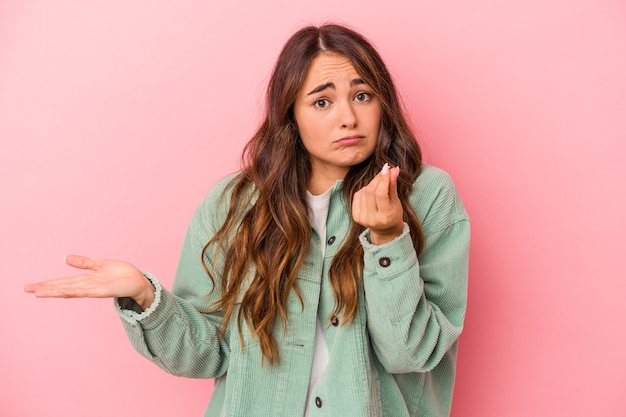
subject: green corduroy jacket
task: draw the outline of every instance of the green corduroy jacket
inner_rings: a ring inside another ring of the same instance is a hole
[[[406,225],[403,234],[392,242],[378,246],[369,243],[367,229],[360,238],[364,251],[363,281],[359,288],[358,312],[353,323],[333,325],[330,318],[334,305],[334,294],[328,282],[328,267],[347,234],[350,223],[350,213],[341,194],[341,180],[334,187],[330,202],[326,236],[320,237],[314,232],[307,258],[299,274],[298,283],[304,302],[304,308],[294,293],[288,298],[288,326],[284,330],[279,319],[274,332],[279,347],[280,363],[272,366],[262,365],[260,347],[243,324],[243,347],[237,330],[236,311],[224,337],[218,336],[222,315],[202,313],[219,295],[219,290],[207,297],[213,287],[201,263],[201,250],[222,223],[226,212],[226,202],[218,198],[230,178],[219,182],[202,202],[189,224],[172,290],[165,290],[154,277],[147,274],[156,287],[156,301],[142,314],[121,307],[118,299],[116,305],[132,344],[137,351],[171,374],[196,378],[215,378],[215,386],[204,417],[292,417],[303,416],[311,368],[317,316],[321,321],[329,353],[329,361],[309,400],[311,416],[372,417],[443,417],[449,415],[454,384],[458,337],[462,329],[466,308],[470,228],[467,214],[448,175],[438,168],[426,165],[414,185],[410,200],[421,222],[425,238],[424,250],[418,259]],[[320,247],[326,245],[323,261]]]

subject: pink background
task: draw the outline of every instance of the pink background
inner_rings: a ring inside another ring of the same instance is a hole
[[[453,409],[453,417],[592,416],[620,417],[626,415],[626,269],[624,265],[626,228],[626,7],[624,0],[435,1],[317,1],[299,5],[287,0],[217,2],[145,0],[69,1],[0,1],[0,290],[4,296],[0,308],[0,415],[9,417],[106,416],[202,416],[213,382],[182,379],[167,375],[132,351],[109,300],[37,300],[22,292],[24,283],[70,274],[62,259],[68,252],[126,259],[158,275],[170,287],[186,223],[203,195],[218,178],[237,168],[240,150],[258,123],[265,83],[282,43],[301,25],[329,20],[348,23],[367,35],[378,47],[394,75],[421,140],[427,162],[442,167],[452,174],[473,221],[469,307],[460,349],[459,372]]]

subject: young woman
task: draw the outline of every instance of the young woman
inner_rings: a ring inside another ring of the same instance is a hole
[[[172,291],[165,290],[156,278],[122,261],[71,256],[65,260],[69,265],[86,270],[84,275],[29,285],[25,289],[40,297],[113,297],[133,346],[143,355],[171,374],[215,379],[215,388],[205,416],[448,416],[455,374],[457,339],[463,326],[466,303],[469,236],[468,217],[449,177],[439,169],[422,164],[420,149],[405,119],[391,77],[377,52],[360,34],[341,26],[304,27],[289,39],[279,57],[268,86],[266,118],[244,150],[242,170],[218,183],[198,208],[189,225]]]

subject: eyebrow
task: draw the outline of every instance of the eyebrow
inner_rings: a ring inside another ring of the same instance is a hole
[[[322,84],[318,86],[311,91],[306,95],[309,95],[314,94],[322,91],[328,88],[335,89],[335,87],[334,83],[330,82],[328,83]],[[351,80],[350,85],[352,87],[356,85],[365,84],[365,83],[362,79],[358,78]]]

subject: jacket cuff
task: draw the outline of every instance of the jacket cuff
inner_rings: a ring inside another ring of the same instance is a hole
[[[364,250],[364,271],[375,274],[382,279],[392,279],[400,273],[414,266],[417,262],[417,255],[410,234],[410,230],[408,224],[404,223],[402,233],[393,240],[381,245],[372,244],[369,240],[369,229],[367,229],[361,234],[359,238]]]
[[[156,311],[162,303],[161,302],[163,288],[159,281],[151,274],[147,272],[142,272],[145,277],[151,282],[155,289],[155,298],[151,305],[146,310],[142,310],[140,306],[130,297],[122,297],[114,299],[114,305],[121,318],[131,324],[135,324],[140,321],[144,321]]]

